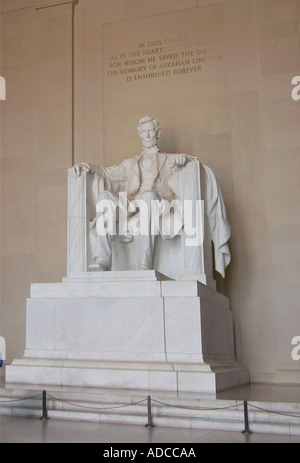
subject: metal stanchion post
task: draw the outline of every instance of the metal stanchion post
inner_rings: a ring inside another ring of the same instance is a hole
[[[248,410],[248,405],[247,401],[244,401],[244,417],[245,429],[241,432],[243,433],[252,434],[252,430],[251,432],[249,427]]]
[[[151,397],[149,394],[147,397],[147,402],[148,418],[148,423],[144,426],[147,427],[155,427],[155,426],[152,422],[152,418],[151,401]]]
[[[48,414],[47,411],[46,391],[47,390],[43,390],[42,393],[42,416],[38,419],[43,420],[49,420]]]

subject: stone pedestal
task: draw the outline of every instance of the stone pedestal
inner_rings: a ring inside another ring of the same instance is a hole
[[[248,372],[235,361],[232,315],[229,309],[228,299],[198,281],[186,280],[173,281],[164,279],[163,275],[152,271],[96,272],[71,274],[60,283],[50,284],[32,284],[31,297],[27,302],[27,319],[26,350],[23,358],[14,360],[6,370],[6,380],[10,383],[53,385],[174,391],[213,392],[248,382]]]

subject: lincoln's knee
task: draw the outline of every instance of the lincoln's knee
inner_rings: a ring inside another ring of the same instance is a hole
[[[152,200],[156,200],[157,198],[157,196],[155,192],[150,191],[146,191],[141,194],[141,199],[146,202],[150,202]]]

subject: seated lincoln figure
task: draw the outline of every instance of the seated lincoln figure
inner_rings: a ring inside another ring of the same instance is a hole
[[[208,166],[200,164],[196,157],[185,154],[168,154],[160,152],[157,144],[161,131],[159,123],[156,119],[146,116],[139,120],[138,131],[143,146],[142,153],[132,158],[124,160],[121,164],[110,167],[93,166],[85,162],[76,165],[69,169],[69,177],[79,177],[84,172],[93,174],[93,197],[96,208],[96,217],[90,221],[90,244],[92,263],[88,268],[92,271],[106,271],[112,269],[112,241],[127,243],[134,241],[134,267],[143,270],[154,269],[160,251],[155,252],[155,245],[159,235],[162,240],[168,240],[173,244],[172,248],[178,250],[176,238],[184,231],[184,236],[193,236],[188,232],[193,229],[192,223],[197,222],[195,229],[197,237],[195,251],[191,250],[184,259],[184,265],[189,267],[188,273],[203,273],[203,255],[199,257],[199,236],[205,236],[205,243],[213,242],[214,262],[216,271],[225,277],[225,270],[231,259],[228,243],[231,232],[220,187],[213,171]],[[197,206],[195,216],[185,212],[186,199]],[[166,264],[168,260],[168,271],[173,274],[172,266],[171,249],[168,244],[170,254],[162,256]],[[113,255],[116,263],[121,264],[123,251],[119,248],[119,252]],[[202,218],[198,213],[199,197],[204,205],[201,210]],[[135,226],[140,218],[142,225],[137,234]],[[116,227],[106,226],[112,217]],[[156,248],[161,249],[161,239]],[[133,239],[133,235],[139,235],[137,240]],[[199,172],[199,176],[194,177],[195,172]],[[182,187],[185,192],[182,199]],[[194,167],[188,168],[187,164]]]
[[[146,116],[139,120],[138,132],[143,146],[142,153],[132,158],[124,160],[120,165],[109,167],[92,166],[86,163],[77,164],[69,170],[69,175],[75,177],[80,176],[82,172],[88,172],[99,175],[100,191],[96,202],[106,201],[106,204],[117,205],[119,200],[117,194],[121,191],[126,192],[128,201],[142,200],[145,205],[149,215],[147,223],[148,230],[140,235],[138,255],[138,266],[140,270],[152,269],[152,263],[153,251],[156,237],[151,226],[151,202],[165,200],[170,202],[177,197],[169,185],[170,179],[178,169],[182,167],[191,159],[196,159],[191,156],[180,154],[166,154],[160,152],[157,143],[161,133],[161,129],[158,121],[151,117]],[[96,232],[96,221],[100,217],[96,217],[92,227],[96,240],[96,244],[93,254],[93,268],[102,271],[110,270],[112,261],[112,237],[111,233],[101,234]],[[132,236],[126,229],[122,236],[122,241],[127,242],[132,241]],[[111,215],[115,214],[115,208],[112,208]]]

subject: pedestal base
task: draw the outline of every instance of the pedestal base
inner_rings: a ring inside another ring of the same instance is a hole
[[[164,281],[163,276],[153,271],[134,272],[111,272],[78,274],[64,279],[62,283],[32,285],[31,297],[27,302],[27,322],[26,349],[23,359],[15,360],[6,369],[6,380],[10,383],[116,388],[175,391],[214,392],[248,382],[248,372],[236,363],[234,352],[232,314],[229,309],[228,299],[198,281],[185,280],[179,281]]]

